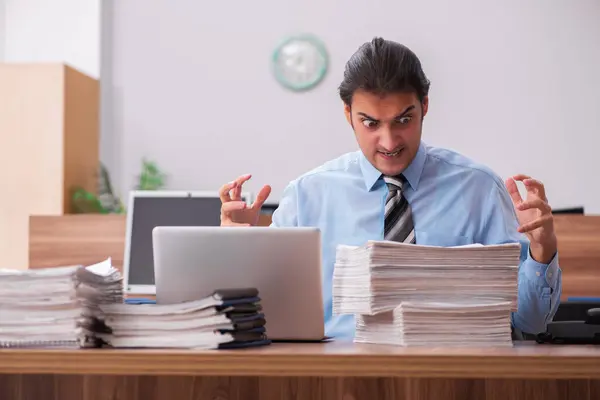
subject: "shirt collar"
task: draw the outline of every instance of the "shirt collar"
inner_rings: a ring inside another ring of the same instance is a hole
[[[414,159],[404,171],[403,175],[414,191],[417,189],[426,159],[427,154],[425,144],[421,142]],[[371,191],[381,176],[381,172],[374,167],[366,158],[362,152],[360,152],[360,166],[367,191]]]
[[[414,159],[409,165],[403,172],[402,174],[408,182],[412,188],[412,189],[416,191],[423,171],[425,162],[427,157],[426,145],[421,141],[419,147]]]
[[[367,159],[361,151],[359,151],[360,155],[359,162],[363,177],[364,181],[367,191],[371,191],[381,176],[381,172],[374,167]]]

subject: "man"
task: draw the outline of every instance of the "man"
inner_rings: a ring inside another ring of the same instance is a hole
[[[425,245],[454,246],[474,243],[491,244],[521,241],[523,248],[519,273],[518,311],[512,315],[512,326],[525,333],[536,334],[543,331],[556,312],[561,292],[561,271],[558,264],[557,245],[552,216],[542,182],[524,175],[517,175],[504,182],[489,169],[453,151],[429,146],[421,141],[423,120],[427,113],[429,82],[416,55],[403,45],[377,38],[361,46],[346,64],[344,78],[339,88],[346,118],[355,134],[360,150],[332,160],[292,181],[285,189],[277,211],[273,214],[273,226],[310,226],[321,228],[323,251],[323,281],[326,334],[340,338],[352,338],[354,333],[354,317],[349,315],[332,316],[332,279],[336,246],[340,244],[361,245],[368,240],[394,240]],[[248,206],[240,198],[243,183],[250,179],[249,174],[221,187],[222,204],[221,220],[223,226],[256,224],[261,207],[271,192],[270,186],[264,186],[257,195],[256,202]],[[515,181],[522,181],[527,189],[526,200],[521,198]]]

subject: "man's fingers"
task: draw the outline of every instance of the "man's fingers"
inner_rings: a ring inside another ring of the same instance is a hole
[[[535,193],[541,198],[545,201],[547,201],[545,190],[545,188],[542,182],[538,180],[530,178],[527,178],[523,180],[523,181],[529,193],[530,192]]]
[[[251,174],[245,174],[247,175],[243,175],[237,178],[236,178],[234,182],[241,187],[243,184],[244,183],[249,180],[252,176]]]
[[[519,174],[512,176],[512,179],[516,181],[522,181],[526,179],[531,179],[531,177],[527,175],[523,174]]]
[[[262,207],[262,206],[267,199],[271,192],[271,188],[269,185],[265,185],[259,192],[252,206],[252,208],[258,208]]]
[[[545,214],[539,218],[529,223],[520,226],[517,230],[521,233],[526,233],[536,229],[551,221],[553,215],[549,214]]]
[[[552,212],[551,208],[545,201],[538,197],[534,197],[527,200],[517,205],[518,210],[522,211],[535,208],[541,210],[544,214]]]
[[[245,182],[249,180],[252,176],[251,174],[247,174],[239,177],[234,181],[234,186],[232,190],[232,200],[236,201],[240,201],[241,199],[242,187]]]
[[[505,185],[510,196],[512,200],[515,205],[519,204],[523,201],[515,181],[513,178],[509,178],[505,181]]]
[[[235,183],[233,189],[232,187],[231,196],[232,201],[240,201],[241,199],[242,186]]]
[[[246,208],[247,207],[247,203],[242,201],[232,201],[224,203],[223,203],[221,207],[222,212],[230,212],[242,210]]]
[[[240,176],[233,181],[226,184],[221,187],[219,191],[219,195],[222,203],[228,202],[234,200],[241,200],[241,192],[243,183],[247,181],[251,178],[252,174],[248,174]],[[231,197],[230,192],[233,192],[233,198]]]
[[[234,182],[230,182],[220,187],[219,192],[219,196],[222,203],[225,203],[231,201],[230,194],[230,190],[234,187],[235,183]]]

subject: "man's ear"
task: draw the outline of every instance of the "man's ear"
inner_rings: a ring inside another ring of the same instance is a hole
[[[344,103],[344,112],[348,123],[352,126],[353,126],[351,110],[351,107],[347,104]]]
[[[426,96],[423,98],[422,107],[422,117],[424,118],[426,114],[427,114],[429,101],[428,100],[428,96]]]

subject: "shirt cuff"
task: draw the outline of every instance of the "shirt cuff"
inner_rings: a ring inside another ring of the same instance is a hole
[[[528,251],[528,256],[521,267],[522,270],[525,274],[527,279],[531,281],[537,281],[543,287],[548,287],[555,289],[557,284],[559,264],[558,261],[558,251],[548,264],[543,264],[534,260],[529,250]]]

